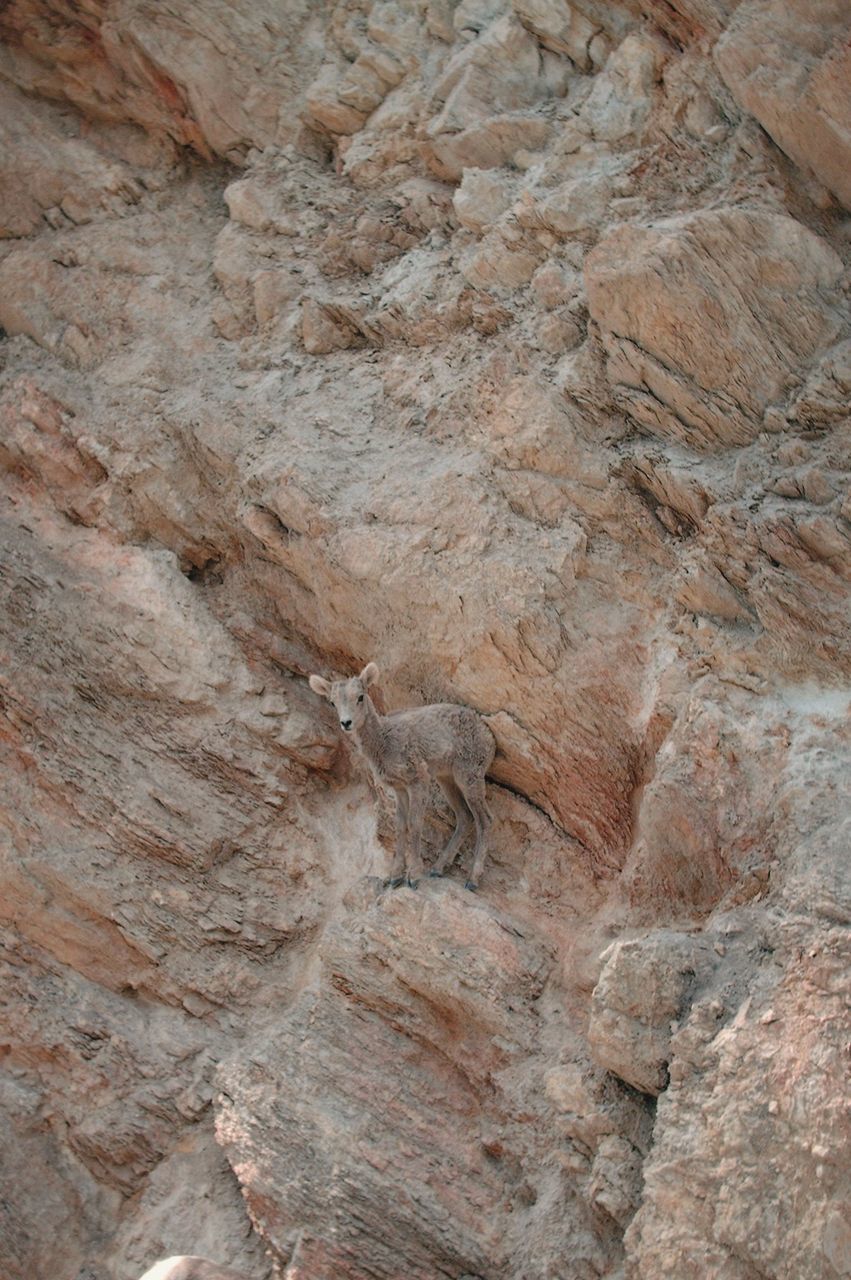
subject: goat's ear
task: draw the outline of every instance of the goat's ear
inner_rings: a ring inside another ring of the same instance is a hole
[[[311,674],[309,677],[309,684],[312,690],[319,695],[324,697],[329,698],[331,693],[331,686],[328,681],[317,675]]]
[[[374,662],[370,662],[362,671],[359,677],[365,689],[377,682],[379,675],[379,670],[377,666]]]

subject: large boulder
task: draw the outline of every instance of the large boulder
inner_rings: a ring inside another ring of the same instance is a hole
[[[249,148],[285,143],[295,136],[306,80],[321,60],[321,46],[311,38],[315,18],[307,5],[290,6],[286,14],[275,3],[198,5],[182,0],[169,7],[141,11],[134,3],[57,9],[46,0],[13,0],[0,15],[0,39],[7,42],[0,53],[5,76],[29,92],[69,102],[96,119],[137,124],[154,135],[166,135],[210,158],[215,154],[242,163]]]
[[[667,1086],[673,1024],[688,1008],[691,995],[702,971],[707,970],[710,951],[705,941],[697,937],[668,930],[658,930],[645,936],[612,944],[603,955],[603,970],[593,994],[589,1030],[589,1042],[596,1062],[643,1093],[657,1095]]]
[[[608,374],[617,402],[650,433],[706,452],[747,443],[760,432],[765,408],[786,398],[789,376],[802,371],[841,328],[833,291],[842,273],[842,261],[826,242],[789,216],[760,209],[729,207],[679,215],[651,225],[623,225],[604,238],[586,258],[585,271],[589,309],[600,330],[607,357]]]
[[[740,106],[753,114],[782,150],[829,189],[847,208],[851,208],[851,94],[847,91],[851,76],[850,14],[846,0],[750,0],[739,7],[717,45],[714,56],[718,69]]]

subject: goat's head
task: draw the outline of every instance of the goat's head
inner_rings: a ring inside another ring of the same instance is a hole
[[[370,662],[361,672],[359,676],[347,680],[330,682],[317,675],[310,675],[309,682],[311,689],[316,693],[326,698],[335,706],[342,729],[348,733],[355,733],[363,726],[367,713],[367,689],[377,681],[379,673],[375,663]]]

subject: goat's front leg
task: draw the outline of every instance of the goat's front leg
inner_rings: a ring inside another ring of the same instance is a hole
[[[410,800],[406,788],[395,788],[396,800],[396,848],[389,879],[384,884],[394,889],[404,883],[405,879],[406,857],[406,847],[409,834],[410,806]]]
[[[424,871],[420,848],[425,807],[428,794],[427,789],[420,784],[410,788],[410,812],[409,817],[410,839],[410,849],[408,861],[408,884],[412,889],[416,889]]]

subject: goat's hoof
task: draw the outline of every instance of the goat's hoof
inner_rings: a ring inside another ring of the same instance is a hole
[[[433,868],[428,872],[429,878],[442,878],[443,872],[439,870]]]
[[[413,890],[417,890],[419,883],[419,879],[413,879],[409,877],[407,881],[408,887]]]
[[[475,893],[478,892],[478,887],[476,883],[470,880],[467,880],[464,885],[465,889]]]
[[[386,879],[384,882],[384,887],[394,889],[402,886],[405,882],[405,876],[399,876]]]

